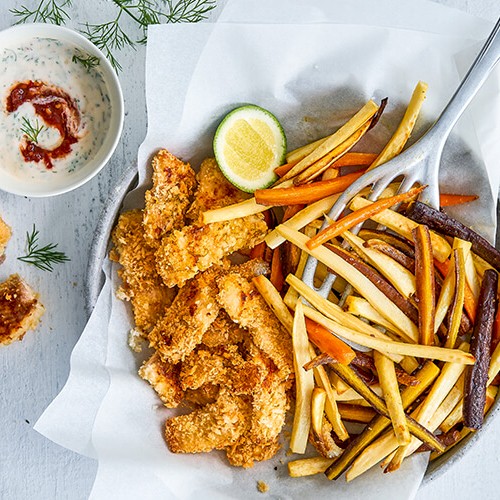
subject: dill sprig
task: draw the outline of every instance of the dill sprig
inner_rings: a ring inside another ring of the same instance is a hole
[[[186,22],[195,23],[207,18],[209,14],[216,6],[216,0],[110,0],[116,9],[114,17],[101,23],[84,23],[80,31],[103,52],[115,69],[119,71],[122,67],[116,56],[116,52],[128,47],[135,48],[136,43],[143,44],[147,41],[147,27],[153,24]],[[64,24],[70,17],[64,8],[71,6],[72,0],[41,0],[36,8],[32,10],[24,6],[18,9],[12,9],[10,13],[19,18],[17,24],[30,21],[35,22],[51,22],[57,24]],[[135,25],[140,31],[140,37],[125,30],[122,24],[124,17],[132,19]],[[73,57],[88,68],[94,63],[85,60],[85,62]]]
[[[33,125],[28,118],[22,117],[23,124],[21,128],[21,132],[33,143],[37,144],[39,135],[46,127],[40,124],[37,118],[35,121],[36,123]]]
[[[72,0],[40,0],[38,4],[35,8],[31,9],[23,5],[19,8],[9,10],[13,15],[19,18],[16,23],[17,24],[28,22],[41,22],[50,23],[58,25],[64,24],[66,20],[71,19],[66,10],[66,9],[72,5]]]
[[[64,253],[56,250],[57,244],[49,244],[43,247],[40,247],[38,242],[39,232],[33,223],[33,228],[31,233],[27,232],[27,241],[26,250],[27,254],[24,256],[18,257],[18,260],[31,264],[44,271],[53,272],[53,264],[62,263],[70,260]]]
[[[99,65],[100,63],[100,58],[96,56],[88,54],[82,55],[84,54],[74,54],[72,58],[72,62],[81,64],[88,71],[93,68]]]

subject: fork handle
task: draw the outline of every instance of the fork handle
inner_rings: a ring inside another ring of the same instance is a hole
[[[457,121],[485,81],[499,60],[500,58],[500,17],[481,50],[460,85],[443,111],[433,127],[433,133],[440,137],[443,144]]]

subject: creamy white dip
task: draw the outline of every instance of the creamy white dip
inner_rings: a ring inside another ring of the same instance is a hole
[[[35,179],[41,182],[50,182],[53,175],[70,176],[94,157],[102,145],[108,129],[111,115],[111,108],[106,84],[98,66],[88,69],[79,62],[72,59],[74,55],[86,57],[85,53],[78,47],[49,38],[34,38],[23,45],[2,48],[0,52],[0,91],[2,110],[0,114],[0,157],[1,167],[17,178],[29,180]],[[9,113],[6,108],[6,99],[15,85],[26,81],[40,81],[50,86],[58,87],[73,99],[80,114],[80,125],[78,131],[78,141],[71,145],[71,151],[62,158],[52,160],[52,168],[48,169],[44,162],[26,161],[21,152],[20,146],[26,138],[22,130],[26,118],[34,125],[44,126],[38,137],[37,144],[45,149],[55,149],[62,141],[57,129],[46,124],[30,102],[25,102],[14,111]]]

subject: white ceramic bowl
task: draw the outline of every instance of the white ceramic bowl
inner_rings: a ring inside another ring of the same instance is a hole
[[[35,38],[53,39],[71,47],[75,47],[92,56],[97,56],[100,60],[99,69],[104,81],[106,94],[109,99],[110,115],[102,143],[89,155],[89,159],[81,162],[72,174],[58,175],[51,175],[50,183],[17,177],[8,172],[0,160],[0,189],[14,194],[35,197],[44,197],[58,195],[72,190],[84,184],[97,174],[107,163],[116,148],[120,138],[123,126],[124,113],[123,96],[118,78],[113,68],[100,50],[83,36],[72,30],[64,27],[48,24],[33,23],[14,26],[0,32],[0,50],[5,48],[28,43]],[[5,100],[6,96],[1,96],[3,107]],[[0,141],[3,134],[0,130]],[[72,71],[69,64],[68,71]]]

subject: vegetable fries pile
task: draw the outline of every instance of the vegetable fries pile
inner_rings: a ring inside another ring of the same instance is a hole
[[[432,451],[432,460],[481,427],[484,415],[494,402],[498,388],[496,377],[500,369],[500,323],[497,313],[498,276],[500,253],[470,228],[416,200],[425,186],[416,186],[405,193],[398,193],[398,184],[390,184],[378,201],[369,201],[363,191],[351,201],[349,214],[321,229],[326,215],[342,191],[367,170],[377,167],[400,153],[409,138],[423,102],[427,86],[421,81],[416,87],[401,123],[381,153],[355,153],[349,150],[375,125],[385,105],[370,101],[335,133],[287,154],[287,164],[275,170],[280,178],[272,188],[256,191],[253,198],[231,206],[203,213],[205,223],[227,220],[280,207],[271,211],[279,221],[253,255],[270,256],[272,272],[269,280],[262,275],[253,279],[256,287],[293,338],[296,400],[290,450],[303,455],[309,441],[317,451],[317,456],[288,462],[290,476],[298,477],[324,472],[329,479],[336,479],[345,472],[348,482],[380,462],[386,472],[397,470],[405,458],[418,451]],[[320,261],[314,278],[320,284],[328,272],[338,276],[327,300],[300,280],[309,255]],[[476,196],[441,194],[441,206],[473,201]]]

